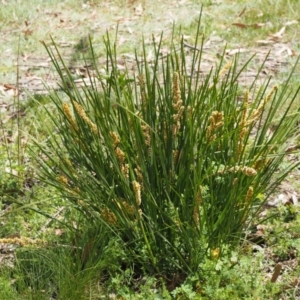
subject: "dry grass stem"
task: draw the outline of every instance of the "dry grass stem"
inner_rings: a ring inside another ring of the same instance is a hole
[[[17,244],[21,246],[21,247],[28,246],[43,246],[47,245],[47,242],[43,240],[39,239],[33,239],[25,237],[16,237],[14,238],[4,238],[0,239],[0,244]]]

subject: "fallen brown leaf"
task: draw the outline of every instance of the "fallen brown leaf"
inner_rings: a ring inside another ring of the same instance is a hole
[[[250,24],[236,23],[232,23],[233,26],[236,26],[240,28],[250,28],[257,29],[265,26],[267,24],[265,23],[260,23]]]
[[[242,28],[246,28],[249,26],[247,24],[239,23],[232,23],[233,26],[236,26]]]
[[[5,84],[3,85],[5,89],[5,91],[13,89],[14,91],[15,89],[15,87],[9,84]]]

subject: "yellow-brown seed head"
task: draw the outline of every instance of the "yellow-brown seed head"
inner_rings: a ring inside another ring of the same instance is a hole
[[[94,134],[96,134],[98,133],[98,129],[97,127],[90,119],[86,114],[82,106],[78,103],[74,101],[74,105],[75,109],[76,110],[78,114],[92,130]]]
[[[236,165],[236,166],[229,168],[228,171],[229,172],[235,173],[239,171],[240,169],[241,171],[241,166]]]
[[[123,200],[121,205],[119,205],[121,209],[122,207],[123,211],[124,209],[126,213],[131,216],[134,215],[135,211],[136,213],[136,208],[132,205],[131,205],[125,201],[124,202]]]
[[[237,165],[228,169],[228,172],[236,173],[240,171],[247,176],[251,177],[256,175],[257,173],[257,172],[254,168],[245,166],[241,166]]]
[[[184,106],[180,106],[179,110],[178,108],[178,113],[173,115],[174,122],[178,122],[182,116],[183,112],[185,108]]]
[[[75,131],[78,131],[78,127],[71,113],[71,110],[68,104],[66,103],[64,103],[63,106],[63,110],[66,116],[72,127]]]
[[[140,167],[138,167],[134,169],[136,176],[139,182],[143,182],[143,175],[140,169]]]
[[[63,184],[63,185],[67,186],[68,185],[68,181],[67,177],[63,176],[65,175],[61,175],[57,177],[56,176],[56,180]]]
[[[43,246],[47,244],[47,242],[40,239],[33,239],[25,237],[15,237],[13,238],[4,238],[0,239],[0,243],[7,244],[17,244],[21,246],[21,247],[28,246]]]
[[[116,215],[107,208],[104,208],[101,212],[101,216],[104,221],[108,224],[111,225],[115,225],[117,224],[117,220]]]
[[[180,129],[181,125],[180,121],[177,121],[174,125],[173,123],[172,129],[172,133],[173,137],[176,137]]]
[[[240,131],[240,135],[239,139],[240,143],[244,138],[245,135],[247,131],[246,127],[248,114],[249,96],[249,90],[246,90],[244,97],[243,105],[242,110],[243,108],[241,120],[239,124]]]
[[[248,189],[245,199],[245,202],[248,203],[249,203],[249,202],[251,199],[253,195],[253,192],[254,190],[252,186],[251,185]]]
[[[75,109],[80,117],[85,121],[87,121],[88,118],[82,106],[78,103],[74,101],[74,105]]]
[[[215,111],[214,111],[213,110],[212,115],[210,118],[211,124],[212,124],[214,129],[219,128],[217,127],[223,126],[224,123],[223,119],[224,121],[224,114],[223,112]]]
[[[245,166],[243,167],[242,167],[241,171],[247,176],[251,177],[257,175],[257,172],[254,168]]]
[[[219,127],[223,126],[224,124],[224,113],[222,112],[217,111],[213,111],[210,117],[209,116],[209,120],[210,126],[209,124],[206,130],[206,138],[210,141],[212,141],[216,139],[216,134],[214,134],[214,131]]]
[[[254,123],[258,120],[259,120],[262,114],[263,110],[265,106],[270,100],[275,91],[278,89],[278,86],[276,85],[275,84],[269,93],[264,99],[260,105],[259,105],[257,109],[254,109],[252,114],[249,119],[246,123],[246,125],[250,125]]]
[[[252,167],[256,170],[260,170],[265,166],[268,164],[268,160],[266,159],[259,159],[256,161],[255,162]]]
[[[173,101],[173,105],[175,105],[179,102],[181,101],[181,97],[179,81],[179,75],[176,71],[174,74],[173,81],[173,92],[174,96]]]
[[[137,181],[133,181],[132,183],[135,196],[137,205],[140,206],[141,204],[141,186]]]
[[[269,93],[264,100],[265,105],[268,101],[269,103],[269,101],[274,93],[275,92],[277,91],[278,87],[278,85],[274,85]]]
[[[80,193],[80,189],[77,187],[73,187],[75,188],[66,188],[65,191],[66,191],[70,194],[76,196],[78,196]]]
[[[227,62],[225,66],[224,65],[223,69],[220,70],[219,75],[218,74],[219,79],[222,79],[224,76],[228,71],[231,67],[232,66],[232,62],[230,61],[231,62]]]
[[[122,164],[121,167],[121,171],[127,179],[128,177],[129,179],[129,164]]]
[[[115,150],[115,153],[121,165],[122,163],[123,165],[125,158],[125,154],[118,146]]]
[[[81,199],[80,199],[76,202],[81,206],[85,206],[86,205],[84,201]]]
[[[145,141],[145,144],[149,147],[151,144],[151,142],[150,129],[148,125],[144,124],[145,125],[141,125],[141,129],[142,129]]]
[[[111,134],[110,135],[113,141],[113,145],[115,149],[118,145],[119,145],[120,141],[119,135],[115,132],[113,131],[109,133]]]

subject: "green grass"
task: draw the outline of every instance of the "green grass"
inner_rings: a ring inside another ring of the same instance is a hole
[[[26,117],[20,118],[21,139],[27,142],[18,147],[15,139],[9,143],[2,142],[0,150],[0,186],[2,214],[1,238],[16,233],[24,237],[44,239],[47,243],[45,247],[28,247],[17,249],[15,269],[11,270],[1,264],[0,299],[48,299],[55,294],[60,299],[107,299],[114,296],[119,299],[297,299],[299,292],[297,280],[299,272],[299,267],[291,267],[289,263],[299,258],[299,216],[297,207],[285,206],[269,210],[267,216],[276,215],[265,223],[262,248],[247,240],[234,250],[226,245],[222,246],[222,257],[218,260],[213,260],[214,255],[201,258],[200,267],[187,275],[182,285],[177,283],[183,280],[168,275],[170,280],[149,272],[142,272],[140,267],[150,256],[145,254],[150,248],[144,248],[135,238],[136,247],[129,254],[123,240],[111,238],[109,242],[101,230],[89,225],[78,208],[70,205],[67,194],[62,197],[58,190],[36,180],[35,174],[38,167],[28,153],[28,144],[37,157],[50,146],[49,134],[59,134],[61,123],[54,127],[48,116],[40,107],[47,108],[51,115],[55,110],[53,98],[68,100],[61,92],[54,91],[53,95],[28,97],[20,106],[26,110]],[[180,41],[180,34],[184,34],[186,42],[192,45],[195,39],[197,12],[200,8],[199,1],[191,1],[185,5],[173,6],[168,2],[143,3],[143,15],[138,17],[133,14],[136,4],[130,5],[129,1],[116,1],[112,3],[92,0],[89,8],[85,2],[71,1],[49,1],[38,11],[25,9],[29,4],[24,0],[16,6],[16,1],[7,1],[7,5],[0,8],[0,22],[4,24],[1,34],[7,42],[0,45],[0,53],[4,53],[0,59],[1,83],[15,83],[15,66],[18,44],[20,48],[20,65],[28,63],[22,59],[29,54],[28,62],[37,57],[38,61],[45,61],[47,57],[40,40],[50,45],[49,33],[53,36],[66,63],[73,61],[75,66],[83,65],[83,56],[93,60],[92,52],[80,48],[80,39],[91,33],[94,45],[94,56],[103,70],[106,53],[102,37],[106,29],[113,35],[116,30],[116,19],[120,20],[117,43],[119,56],[131,54],[127,65],[131,66],[134,48],[142,49],[139,43],[143,27],[147,52],[151,47],[151,34],[158,36],[164,29],[164,37],[162,41],[162,53],[166,53],[171,37],[172,25],[167,16],[177,19],[174,42]],[[281,29],[286,22],[297,19],[297,1],[279,1],[268,1],[242,1],[238,3],[205,1],[200,32],[204,34],[204,42],[213,37],[221,37],[222,41],[211,44],[204,52],[203,59],[209,59],[211,65],[219,65],[224,42],[232,49],[242,47],[261,50],[256,44],[256,40],[264,40]],[[280,43],[288,42],[291,49],[298,51],[297,34],[299,23],[287,26]],[[278,68],[272,81],[284,85],[295,58],[287,58],[288,64]],[[1,131],[10,138],[19,129],[15,119],[1,125]],[[279,261],[285,266],[277,283],[269,283],[274,267]],[[274,116],[272,123],[276,128],[290,104],[288,101]],[[298,67],[288,84],[288,89],[295,92],[298,87]],[[119,90],[126,87],[128,78],[121,73],[115,76]],[[236,28],[232,23],[250,24],[263,23],[270,24],[259,28]],[[297,152],[280,163],[279,170],[283,169],[292,161],[297,159]],[[261,219],[256,219],[244,233],[250,236],[256,232],[255,222],[260,223]],[[256,70],[261,64],[260,57],[247,67],[248,71]],[[245,88],[242,84],[236,92],[237,97],[243,97]],[[247,53],[240,55],[240,66],[251,56]],[[44,76],[49,69],[37,69],[35,75]],[[18,176],[11,176],[7,171],[7,166],[18,172]],[[292,137],[288,144],[298,145],[299,137]],[[299,189],[298,181],[290,177],[293,187]],[[290,110],[298,110],[298,96]],[[34,31],[28,35],[21,31],[27,28]],[[224,56],[224,63],[231,60],[231,56]],[[101,10],[101,18],[93,17],[95,9],[97,16]],[[93,106],[85,108],[90,114]],[[187,63],[193,51],[185,48],[191,52],[187,57]],[[55,216],[49,224],[48,216]],[[292,173],[297,179],[298,170]],[[150,52],[148,58],[156,57]],[[157,5],[161,5],[161,10],[157,11]],[[68,28],[79,28],[76,32]],[[25,70],[20,67],[22,77]],[[57,214],[63,205],[64,210]],[[260,201],[265,199],[259,194]],[[25,19],[30,25],[24,25]],[[61,77],[63,83],[67,77]],[[2,113],[3,119],[8,114]],[[70,44],[64,49],[65,43]],[[33,187],[27,185],[33,182]],[[238,16],[245,9],[244,14]],[[59,11],[58,15],[52,14]]]
[[[40,159],[41,178],[61,192],[70,210],[77,211],[73,216],[67,215],[66,223],[75,222],[76,228],[71,228],[77,236],[85,236],[87,229],[94,230],[95,226],[100,228],[101,247],[107,248],[102,235],[109,234],[117,239],[124,248],[123,260],[125,274],[129,271],[128,287],[133,286],[134,278],[147,275],[163,279],[162,284],[175,294],[185,287],[180,284],[191,279],[190,275],[199,280],[193,283],[204,282],[206,290],[199,294],[209,298],[211,292],[205,274],[207,264],[215,265],[216,271],[220,271],[238,242],[264,203],[264,193],[267,197],[294,166],[287,165],[275,178],[273,173],[281,165],[289,132],[292,136],[297,115],[290,112],[291,104],[288,90],[288,81],[277,91],[273,88],[269,91],[264,86],[259,91],[250,89],[249,94],[254,100],[249,104],[247,91],[238,111],[236,100],[240,93],[236,79],[239,74],[235,63],[225,70],[230,73],[223,80],[221,64],[214,75],[208,76],[201,87],[197,86],[199,77],[188,79],[183,48],[180,53],[175,52],[165,61],[159,59],[159,46],[154,46],[156,56],[153,73],[148,63],[144,66],[137,62],[139,72],[137,82],[130,73],[117,71],[115,50],[106,38],[108,65],[104,76],[97,72],[96,59],[94,66],[102,88],[100,92],[96,85],[86,86],[82,91],[72,84],[71,74],[67,73],[67,78],[61,70],[64,62],[48,47],[49,54],[62,81],[62,89],[71,101],[65,103],[65,97],[54,93],[50,98],[56,106],[56,113],[48,109],[49,115],[60,134],[51,127],[48,135],[52,137],[46,145],[36,144],[45,158]],[[182,106],[195,109],[181,113],[180,125],[173,124],[175,115],[180,109],[176,104],[182,101]],[[277,109],[283,103],[290,103],[286,108],[283,120],[273,123]],[[236,166],[255,166],[257,175],[230,170]],[[109,274],[106,288],[121,274],[120,270]],[[92,237],[81,244],[75,244],[77,249],[84,249],[96,240]],[[220,281],[213,282],[221,287],[226,273],[220,272]],[[178,160],[168,154],[175,151],[181,153]],[[143,184],[143,191],[137,192],[134,184]],[[273,104],[263,113],[263,107],[269,100]],[[234,293],[234,289],[226,288],[224,296]],[[216,112],[223,112],[221,120],[215,120]],[[268,127],[274,125],[272,138],[268,134]],[[186,289],[197,294],[195,286],[191,285]],[[243,134],[235,124],[239,124],[247,130]],[[196,51],[192,68],[198,65]],[[237,296],[244,295],[247,291],[239,289]],[[128,165],[128,178],[123,168]],[[164,258],[161,253],[169,253],[170,257]],[[186,165],[191,166],[187,177]],[[152,130],[145,131],[145,124]],[[144,48],[144,59],[148,55]],[[225,204],[222,196],[227,195]],[[94,77],[88,77],[95,84]],[[254,126],[257,120],[259,129]],[[178,71],[182,76],[176,77]],[[74,112],[69,111],[73,106]]]

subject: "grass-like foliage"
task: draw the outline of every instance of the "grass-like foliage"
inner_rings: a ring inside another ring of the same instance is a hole
[[[68,223],[80,236],[95,228],[102,234],[117,238],[124,248],[135,271],[149,273],[177,284],[183,281],[189,273],[197,271],[205,256],[220,257],[224,247],[236,247],[251,221],[258,213],[268,197],[295,165],[279,168],[286,154],[287,141],[295,132],[298,112],[289,110],[298,92],[289,93],[289,78],[280,86],[269,86],[269,80],[263,86],[254,81],[247,88],[239,86],[238,79],[247,64],[241,68],[236,59],[224,66],[223,60],[204,78],[200,71],[202,49],[195,49],[191,57],[186,57],[183,42],[179,47],[172,45],[170,53],[164,57],[160,55],[161,43],[153,42],[154,59],[150,61],[144,44],[141,58],[137,53],[134,63],[135,70],[120,70],[117,61],[117,49],[108,36],[103,39],[106,46],[106,66],[99,66],[91,44],[93,66],[83,89],[76,86],[54,44],[46,48],[61,80],[61,89],[68,99],[59,92],[50,94],[57,110],[48,112],[55,127],[47,144],[40,147],[41,178],[61,191],[67,207],[77,210],[78,220]],[[87,240],[84,254],[99,236]],[[280,108],[282,117],[277,119]],[[106,237],[102,243],[110,242]],[[195,47],[200,43],[196,40]]]

